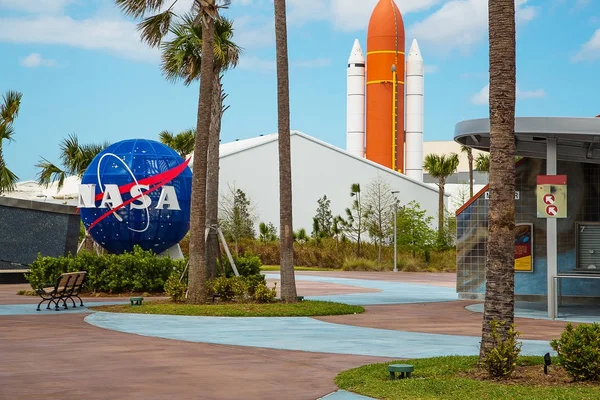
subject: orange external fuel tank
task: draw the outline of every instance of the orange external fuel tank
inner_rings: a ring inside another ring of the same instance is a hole
[[[366,158],[381,165],[404,173],[404,104],[405,92],[404,87],[405,65],[405,31],[402,17],[399,9],[393,0],[379,0],[371,16],[367,32],[366,91]]]

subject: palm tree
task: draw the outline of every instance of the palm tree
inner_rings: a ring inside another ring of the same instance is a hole
[[[475,169],[478,171],[485,172],[489,172],[490,168],[490,158],[489,154],[487,154],[479,153],[476,160],[475,161]]]
[[[459,164],[459,159],[457,153],[451,153],[447,155],[428,154],[425,158],[423,166],[426,169],[430,176],[438,180],[439,193],[438,214],[438,238],[441,240],[443,236],[444,222],[444,202],[445,186],[447,178],[455,172]]]
[[[62,168],[44,158],[37,163],[35,167],[40,169],[37,180],[39,184],[47,187],[58,180],[57,191],[62,188],[65,179],[69,176],[75,175],[81,178],[87,169],[89,165],[97,155],[109,146],[109,141],[102,144],[80,144],[77,136],[73,134],[63,140],[60,144],[60,159],[62,164]]]
[[[489,88],[490,132],[491,139],[490,148],[490,165],[488,226],[485,299],[480,354],[482,361],[493,346],[493,341],[491,337],[491,324],[494,320],[502,324],[497,328],[501,339],[506,339],[514,321],[514,243],[515,209],[514,193],[515,189],[515,139],[514,135],[516,90],[516,53],[515,8],[514,0],[497,0],[489,2],[489,40],[490,84]]]
[[[14,91],[8,91],[3,97],[3,102],[0,106],[0,194],[4,191],[12,191],[19,178],[11,171],[7,167],[3,155],[3,140],[13,141],[14,131],[12,124],[17,117],[19,112],[22,97],[22,93]]]
[[[95,157],[110,145],[109,141],[102,144],[89,144],[81,145],[76,135],[73,134],[63,140],[60,145],[60,156],[62,168],[44,158],[37,163],[35,167],[41,169],[38,173],[38,184],[46,186],[58,181],[57,190],[58,192],[63,186],[66,177],[75,175],[81,178]],[[84,240],[85,250],[92,252],[94,240],[86,229]]]
[[[179,133],[175,135],[170,132],[166,130],[159,133],[160,142],[170,147],[178,153],[181,157],[185,159],[193,152],[195,140],[195,132],[192,128]]]
[[[214,57],[208,57],[202,62],[200,70],[200,83],[195,144],[193,156],[194,160],[193,168],[192,189],[194,196],[191,204],[190,227],[190,239],[188,285],[188,300],[192,303],[201,303],[206,301],[206,283],[207,277],[205,247],[206,205],[207,150],[211,119],[211,110],[214,70]],[[170,31],[172,20],[175,15],[172,8],[178,0],[171,0],[170,5],[164,12],[159,12],[170,1],[162,0],[143,1],[137,0],[114,0],[127,15],[136,18],[142,17],[147,14],[157,13],[144,19],[138,26],[141,31],[141,39],[153,48],[159,46],[164,36]],[[195,24],[202,24],[204,36],[201,49],[202,54],[211,54],[214,50],[215,19],[218,15],[218,6],[216,0],[194,0],[191,5],[191,13]],[[229,4],[230,0],[220,0],[224,7]]]
[[[286,0],[274,0],[277,73],[278,132],[279,168],[280,200],[280,263],[281,285],[281,299],[286,302],[297,302],[297,294],[294,271],[293,248],[292,201],[292,176],[291,172],[290,125],[289,73],[289,67],[287,37],[286,6]]]
[[[474,159],[473,155],[472,150],[471,148],[465,145],[461,145],[461,152],[463,152],[467,154],[468,161],[469,165],[469,176],[470,194],[470,198],[472,198],[474,193],[473,192],[474,179],[473,174],[473,169]]]
[[[226,96],[223,91],[222,78],[222,72],[237,66],[242,49],[232,41],[234,31],[232,21],[219,15],[215,21],[214,50],[214,71],[210,130],[208,142],[207,191],[206,208],[206,226],[215,228],[218,224],[219,152],[219,142],[222,116],[228,107],[224,107],[224,100]],[[176,25],[171,29],[174,39],[163,44],[162,69],[167,79],[174,81],[182,78],[187,85],[200,78],[202,59],[202,34],[203,28],[201,24],[195,24],[193,18],[189,15],[185,15],[182,23]],[[216,229],[210,229],[206,242],[206,264],[209,278],[216,277],[216,261],[219,249],[218,237]]]

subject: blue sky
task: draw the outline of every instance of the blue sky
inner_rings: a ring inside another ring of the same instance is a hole
[[[58,142],[69,134],[77,134],[82,142],[116,141],[133,137],[155,138],[162,129],[176,132],[195,126],[198,92],[198,82],[189,86],[165,81],[159,69],[160,52],[141,43],[133,20],[125,17],[112,0],[0,0],[0,93],[15,89],[23,93],[22,109],[14,127],[16,131],[15,142],[5,143],[3,149],[8,165],[22,180],[35,179],[37,171],[34,166],[42,156],[58,162]],[[597,116],[600,112],[597,96],[600,91],[600,81],[596,72],[600,66],[600,5],[591,0],[517,0],[518,36],[518,95],[517,114],[521,116]],[[414,37],[418,40],[426,64],[425,99],[425,140],[452,140],[455,124],[461,120],[487,116],[488,55],[487,50],[487,0],[396,0],[405,19],[407,48]],[[292,128],[345,149],[346,115],[346,72],[347,60],[355,38],[359,39],[364,51],[368,18],[377,0],[288,0]],[[222,130],[223,142],[276,132],[276,80],[272,0],[232,0],[232,6],[224,13],[234,20],[235,39],[245,50],[239,67],[227,73],[225,83],[230,108],[225,114]],[[179,0],[174,10],[179,12],[187,9],[192,0]]]

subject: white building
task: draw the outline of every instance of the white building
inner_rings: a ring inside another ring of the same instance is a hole
[[[427,214],[437,218],[438,202],[438,189],[411,179],[404,175],[363,158],[356,157],[344,150],[328,144],[298,131],[291,131],[291,142],[293,213],[293,230],[304,228],[310,233],[312,228],[312,221],[318,205],[317,200],[325,195],[331,202],[332,215],[345,215],[345,209],[351,206],[350,190],[353,183],[360,183],[363,192],[369,183],[379,175],[385,178],[393,190],[399,190],[398,198],[403,205],[413,200],[417,201]],[[278,134],[272,134],[220,145],[220,194],[228,193],[230,184],[246,192],[254,205],[259,222],[271,223],[279,227],[279,182],[278,159]]]
[[[318,206],[317,200],[325,195],[331,202],[330,206],[333,215],[345,216],[345,209],[351,206],[352,198],[350,194],[352,183],[359,183],[363,192],[371,181],[378,176],[383,177],[393,190],[399,190],[398,197],[401,204],[406,204],[413,200],[417,201],[424,210],[437,221],[438,199],[437,185],[421,183],[364,158],[356,157],[341,149],[297,131],[291,131],[292,167],[293,223],[294,230],[305,228],[310,235],[313,220]],[[232,186],[244,191],[254,206],[258,222],[272,223],[279,228],[279,181],[278,158],[278,134],[270,134],[247,139],[226,143],[220,145],[220,181],[219,190],[221,196],[228,194]],[[76,205],[79,179],[73,176],[66,179],[64,187],[58,192],[54,183],[47,188],[39,186],[35,181],[25,181],[18,184],[14,192],[4,193],[5,196]],[[445,201],[447,207],[452,207],[446,196]]]

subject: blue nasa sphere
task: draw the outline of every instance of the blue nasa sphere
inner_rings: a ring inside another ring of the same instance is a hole
[[[142,139],[132,139],[118,142],[110,146],[96,156],[82,177],[81,185],[94,184],[96,197],[95,208],[80,206],[81,219],[87,229],[102,216],[108,213],[106,217],[93,226],[90,233],[94,240],[109,252],[118,254],[132,251],[136,244],[147,250],[151,250],[158,254],[179,243],[189,230],[192,175],[189,167],[185,166],[181,172],[184,160],[171,148],[157,141]],[[110,192],[106,185],[113,185],[119,186],[120,198],[118,194],[101,208],[102,197],[116,191],[114,186]],[[111,213],[111,208],[117,208],[121,199],[124,204],[132,198],[131,191],[135,195],[141,192],[148,198],[139,198]],[[163,182],[164,186],[151,191]],[[162,209],[158,208],[162,196]],[[164,179],[171,179],[169,182],[164,183]]]

